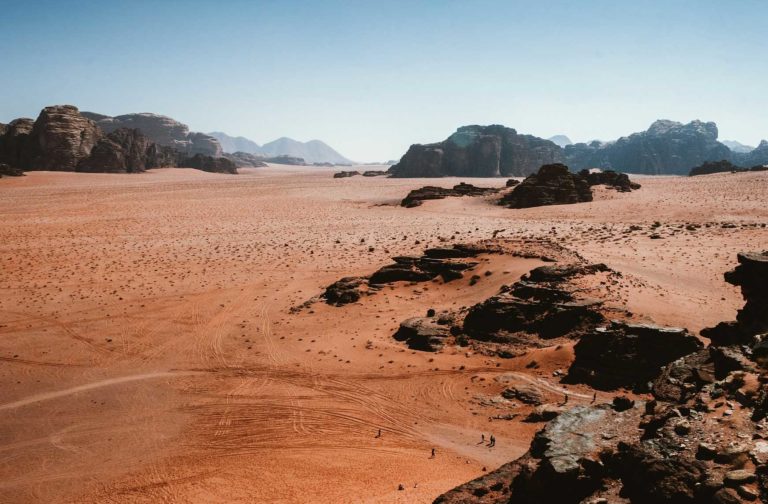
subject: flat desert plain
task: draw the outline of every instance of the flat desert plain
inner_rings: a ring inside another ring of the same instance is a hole
[[[513,210],[492,205],[492,197],[448,198],[407,210],[397,204],[410,190],[428,184],[449,187],[462,180],[481,186],[503,186],[501,179],[440,179],[332,178],[333,170],[274,165],[231,176],[184,169],[163,169],[135,175],[36,172],[0,182],[0,502],[152,502],[425,502],[524,453],[539,425],[502,417],[511,407],[499,398],[503,380],[533,384],[555,401],[568,391],[572,403],[591,401],[591,390],[562,385],[553,373],[568,366],[573,353],[568,345],[534,350],[522,357],[502,359],[451,347],[439,353],[413,351],[391,337],[402,320],[433,309],[466,307],[485,299],[543,262],[507,255],[481,257],[479,282],[396,284],[348,306],[334,307],[319,301],[301,310],[291,310],[322,293],[327,285],[344,276],[369,274],[397,255],[420,253],[426,247],[496,238],[513,244],[549,241],[622,273],[621,281],[601,286],[619,304],[650,321],[696,330],[733,318],[744,300],[721,276],[735,265],[737,251],[768,249],[768,173],[722,174],[699,177],[637,177],[643,188],[626,194],[599,187],[592,203]],[[495,448],[481,442],[482,434],[498,439]],[[540,365],[536,370],[525,367],[534,358]]]

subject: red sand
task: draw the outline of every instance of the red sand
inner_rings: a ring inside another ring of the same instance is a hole
[[[768,173],[727,174],[690,178],[637,178],[644,188],[626,195],[599,188],[593,203],[512,211],[489,204],[488,198],[450,198],[407,210],[396,205],[409,190],[428,184],[450,186],[460,179],[406,180],[358,177],[332,180],[330,170],[273,166],[230,176],[179,169],[154,170],[140,175],[33,172],[22,178],[0,179],[0,441],[0,502],[427,502],[448,489],[525,452],[538,424],[488,419],[508,406],[487,404],[503,387],[492,378],[511,371],[513,379],[545,381],[555,398],[561,389],[551,371],[568,368],[569,348],[538,350],[518,359],[493,359],[452,349],[438,354],[413,352],[391,338],[400,320],[433,309],[464,306],[484,299],[541,262],[493,255],[477,270],[494,272],[472,287],[465,280],[447,284],[400,285],[341,309],[318,303],[294,315],[288,309],[320,293],[324,286],[343,276],[370,273],[394,255],[419,252],[430,245],[485,239],[498,229],[502,238],[546,237],[624,273],[624,281],[609,288],[617,303],[660,323],[698,329],[733,318],[742,301],[737,291],[721,279],[740,250],[768,249]],[[499,442],[493,450],[479,443],[481,433],[494,434]],[[481,186],[499,186],[500,179],[461,179]],[[537,371],[524,368],[533,357],[542,365]],[[662,239],[648,238],[655,220]],[[635,223],[641,230],[626,232]]]

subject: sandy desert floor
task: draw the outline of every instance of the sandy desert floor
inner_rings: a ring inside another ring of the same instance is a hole
[[[551,371],[568,367],[570,348],[537,350],[516,359],[491,358],[454,349],[435,354],[411,351],[391,337],[401,320],[433,308],[464,307],[484,299],[542,262],[508,256],[486,256],[478,271],[492,271],[474,286],[465,281],[396,286],[340,309],[319,303],[296,314],[290,311],[340,277],[371,273],[395,255],[419,252],[429,246],[489,238],[493,233],[509,239],[547,238],[623,273],[623,280],[610,288],[617,302],[655,322],[697,330],[731,318],[743,303],[737,290],[724,282],[721,275],[735,264],[735,252],[768,248],[768,173],[724,174],[692,178],[637,178],[644,188],[626,195],[599,187],[593,203],[519,210],[491,206],[489,198],[451,198],[404,210],[397,203],[411,189],[428,184],[450,187],[459,179],[331,178],[334,170],[273,166],[231,176],[168,168],[138,175],[31,172],[25,177],[0,179],[0,502],[431,502],[438,494],[524,453],[538,424],[491,419],[504,405],[493,403],[502,387],[496,377],[533,383],[557,399],[564,390]],[[571,400],[588,402],[592,394],[571,385]],[[461,179],[482,186],[502,186],[503,180]],[[495,449],[480,443],[480,436],[492,434],[498,439]],[[524,367],[533,357],[542,365],[534,371]]]

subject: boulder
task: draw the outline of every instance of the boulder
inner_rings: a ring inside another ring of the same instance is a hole
[[[440,323],[440,319],[433,317],[415,317],[407,319],[401,323],[393,338],[399,341],[404,341],[411,349],[432,352],[442,349],[445,344],[445,340],[450,336],[449,326]]]
[[[500,204],[512,208],[524,208],[548,205],[567,204],[592,201],[592,192],[589,185],[585,179],[579,175],[570,173],[567,166],[560,164],[543,165],[536,174],[528,176],[525,180],[501,198]]]
[[[367,284],[368,279],[365,277],[344,277],[327,287],[323,296],[327,303],[337,306],[353,303],[359,300],[361,296],[361,287]]]
[[[734,164],[724,158],[723,160],[717,161],[707,161],[702,164],[691,169],[688,176],[696,176],[717,173],[729,173],[743,171],[747,171],[747,170]]]

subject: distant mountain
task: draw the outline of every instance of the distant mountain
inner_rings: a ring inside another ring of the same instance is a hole
[[[573,143],[570,139],[570,138],[564,135],[555,135],[555,136],[548,138],[548,140],[563,148],[569,145],[572,145]]]
[[[727,140],[722,140],[721,143],[722,143],[730,148],[732,152],[737,153],[747,153],[753,151],[755,147],[743,144],[737,141]]]
[[[670,174],[687,175],[691,169],[707,161],[731,160],[732,156],[731,150],[718,140],[718,129],[714,122],[693,121],[687,124],[666,120],[657,120],[645,131],[632,134],[609,143],[593,142],[589,144],[581,143],[570,145],[564,149],[566,162],[571,169],[576,171],[587,168],[600,168],[639,174]]]
[[[256,143],[249,139],[241,136],[235,137],[230,136],[222,132],[210,132],[209,135],[217,139],[221,145],[224,152],[232,154],[230,153],[242,152],[250,154],[261,154],[261,147]]]
[[[306,142],[297,141],[287,137],[283,137],[260,146],[250,139],[243,137],[233,137],[222,132],[212,132],[208,134],[217,139],[221,144],[224,152],[229,153],[241,152],[258,155],[267,158],[275,158],[279,157],[301,159],[308,164],[322,163],[345,164],[353,164],[351,161],[320,140],[313,140]]]
[[[466,177],[522,176],[534,173],[544,164],[563,162],[563,153],[561,148],[551,141],[529,135],[519,134],[516,130],[500,125],[481,126],[477,125],[462,126],[445,141],[425,145],[419,144],[412,145],[398,163],[390,167],[389,172],[392,176],[401,178],[457,176]]]
[[[261,148],[261,153],[267,157],[284,156],[289,156],[298,158],[302,158],[308,163],[323,163],[346,164],[352,164],[352,162],[323,142],[319,140],[313,140],[306,142],[300,142],[287,137],[283,137],[265,144]]]

